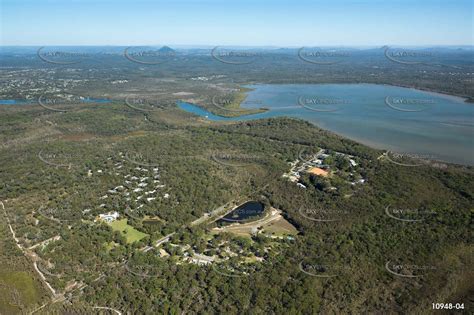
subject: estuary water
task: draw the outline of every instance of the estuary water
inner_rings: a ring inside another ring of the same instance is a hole
[[[268,108],[265,113],[228,118],[213,114],[195,105],[179,101],[178,106],[184,110],[214,121],[236,121],[285,116],[304,119],[322,128],[375,148],[384,149],[418,157],[474,166],[474,104],[466,103],[462,98],[441,94],[394,86],[370,84],[297,84],[277,85],[266,84],[246,86],[251,89],[242,105],[243,108]]]

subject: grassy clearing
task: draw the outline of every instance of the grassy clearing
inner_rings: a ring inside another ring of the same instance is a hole
[[[281,236],[294,235],[298,234],[298,230],[290,223],[282,217],[276,221],[270,222],[268,225],[264,226],[264,228],[265,232],[276,236]]]
[[[34,279],[27,271],[2,271],[0,274],[0,314],[15,314],[20,313],[26,309],[40,302],[41,297]]]
[[[140,240],[148,236],[148,234],[139,231],[127,224],[127,219],[123,219],[121,220],[117,220],[109,224],[112,228],[114,231],[118,231],[122,233],[126,238],[127,239],[127,243],[132,243]]]

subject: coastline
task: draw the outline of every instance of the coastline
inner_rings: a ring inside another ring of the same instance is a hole
[[[474,166],[474,163],[465,158],[458,158],[463,155],[457,155],[454,150],[452,155],[441,152],[434,151],[427,146],[425,150],[419,149],[421,150],[410,149],[410,146],[400,146],[396,143],[385,143],[375,140],[377,139],[368,140],[358,136],[345,133],[339,132],[327,127],[324,123],[319,123],[316,121],[308,121],[312,124],[318,128],[322,129],[342,137],[361,144],[376,150],[389,150],[398,153],[416,156],[416,155],[423,156],[432,156],[432,158],[426,158],[425,160],[447,163],[471,167]],[[348,85],[375,85],[406,89],[408,90],[431,94],[431,95],[452,101],[459,105],[466,104],[465,99],[459,96],[451,95],[434,91],[421,90],[417,88],[388,84],[358,83],[346,84]],[[275,116],[263,117],[254,114],[234,116],[230,118],[217,114],[212,113],[215,117],[205,118],[211,121],[217,121],[221,123],[228,123],[243,120],[252,120],[281,117],[291,117],[307,121],[306,119],[299,117],[279,115]],[[317,86],[324,85],[331,85],[335,83],[313,84],[304,84]],[[267,85],[264,83],[255,83],[251,86],[263,85]],[[276,86],[281,85],[301,85],[299,84],[276,84]],[[465,153],[460,149],[461,154],[465,155]],[[463,150],[467,150],[465,146]],[[346,85],[345,83],[339,85]]]
[[[253,83],[243,84],[242,87],[248,88],[248,86],[259,85],[313,85],[330,85],[334,84],[343,85],[360,85],[364,84],[369,85],[373,85],[388,86],[395,87],[406,88],[411,90],[424,92],[436,95],[440,97],[448,97],[454,100],[459,100],[465,103],[474,104],[474,95],[471,103],[470,97],[466,95],[455,94],[451,94],[445,91],[441,91],[428,88],[411,86],[412,85],[404,85],[392,83],[385,83],[363,82],[353,82],[349,83],[345,82],[320,82],[310,83],[306,82],[302,83],[271,83],[259,82],[257,83]]]
[[[455,100],[459,100],[465,103],[472,104],[474,104],[474,98],[473,101],[469,101],[469,97],[464,95],[450,94],[444,91],[439,91],[427,88],[421,88],[412,86],[408,86],[392,84],[387,84],[383,83],[385,84],[379,84],[382,85],[406,88],[415,91],[420,91],[428,93],[437,96],[451,99]]]

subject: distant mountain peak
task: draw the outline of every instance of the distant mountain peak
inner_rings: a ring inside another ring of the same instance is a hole
[[[175,52],[175,50],[174,50],[168,46],[164,45],[166,46],[162,46],[158,51],[163,52]]]

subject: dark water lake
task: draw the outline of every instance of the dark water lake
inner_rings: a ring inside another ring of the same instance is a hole
[[[416,157],[443,161],[467,165],[474,165],[474,104],[466,103],[462,98],[412,89],[385,85],[367,84],[298,84],[276,85],[265,84],[246,86],[252,89],[243,103],[242,107],[251,109],[264,107],[269,109],[267,112],[230,118],[215,115],[195,105],[182,102],[178,103],[179,108],[214,121],[239,121],[284,116],[304,119],[324,129],[372,147],[407,154]]]
[[[220,223],[229,222],[229,223],[243,221],[250,218],[254,217],[259,216],[264,213],[264,206],[262,203],[255,201],[248,201],[235,209],[216,222]]]

